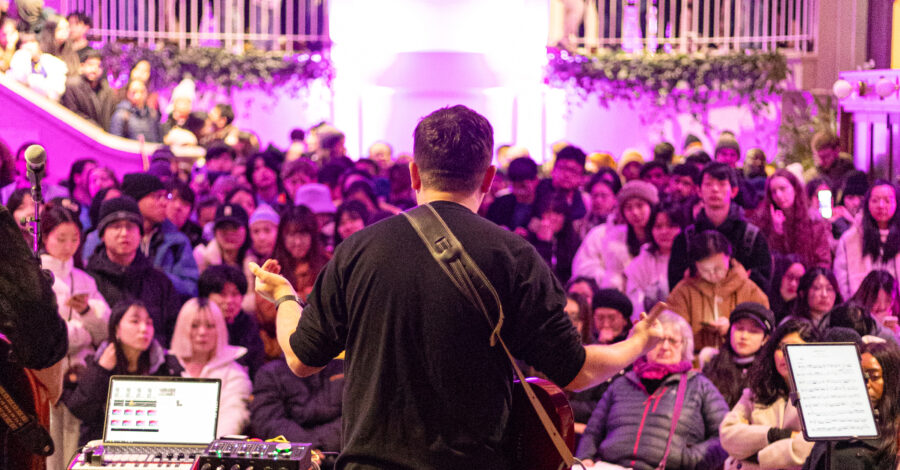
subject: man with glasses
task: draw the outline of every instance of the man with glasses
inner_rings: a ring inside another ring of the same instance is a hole
[[[154,265],[169,277],[179,294],[187,298],[197,296],[197,282],[199,278],[199,270],[193,255],[190,239],[177,228],[167,217],[167,210],[169,193],[158,177],[145,173],[131,173],[124,176],[121,189],[123,194],[130,196],[137,201],[143,220],[143,235],[140,246],[141,252],[151,260]]]

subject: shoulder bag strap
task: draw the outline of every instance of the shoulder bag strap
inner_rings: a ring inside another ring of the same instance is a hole
[[[666,465],[667,459],[669,455],[672,442],[683,405],[688,377],[688,373],[682,373],[677,391],[672,420],[665,450],[662,460],[657,468],[659,470],[664,470]]]
[[[435,259],[461,293],[477,308],[481,310],[492,329],[490,344],[494,347],[498,342],[506,354],[540,420],[568,468],[574,465],[574,457],[550,419],[512,355],[500,336],[500,331],[504,317],[501,303],[498,295],[490,282],[432,206],[426,204],[403,213],[427,247]],[[497,309],[497,322],[493,321],[485,304],[485,299],[493,302]]]

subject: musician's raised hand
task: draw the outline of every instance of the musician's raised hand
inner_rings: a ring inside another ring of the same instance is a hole
[[[659,302],[651,308],[650,313],[642,313],[639,322],[635,324],[632,330],[632,335],[645,338],[646,342],[644,349],[645,353],[653,349],[660,340],[665,334],[662,325],[658,319],[662,313],[671,308],[664,302]]]
[[[277,261],[273,259],[269,259],[261,266],[251,262],[249,266],[251,271],[256,278],[255,283],[255,290],[264,298],[270,301],[274,301],[282,296],[296,294],[288,280],[279,274],[281,269]]]

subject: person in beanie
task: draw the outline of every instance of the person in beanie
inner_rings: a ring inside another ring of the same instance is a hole
[[[721,422],[720,429],[721,445],[729,455],[724,467],[727,470],[791,469],[799,469],[804,463],[813,448],[813,442],[804,440],[799,412],[790,398],[789,373],[781,348],[787,344],[800,344],[819,341],[818,330],[807,320],[790,318],[774,329],[765,345],[759,350],[748,374],[748,385],[736,404]]]
[[[600,289],[592,300],[592,319],[597,335],[597,341],[601,344],[612,344],[623,340],[627,337],[632,325],[633,306],[628,297],[616,289]]]
[[[242,269],[247,280],[247,285],[253,286],[254,278],[248,267],[250,262],[262,263],[273,255],[280,219],[279,214],[270,206],[266,204],[260,204],[249,218],[249,228],[250,246],[246,254]],[[249,292],[244,288],[245,293],[241,307],[249,313],[256,313],[256,294],[251,288]]]
[[[511,193],[498,197],[489,207],[486,215],[487,219],[509,230],[516,231],[521,234],[528,225],[532,215],[538,183],[538,167],[534,160],[529,157],[519,157],[510,162],[507,172],[507,176],[510,181]]]
[[[759,302],[744,302],[737,305],[730,315],[730,326],[728,339],[725,343],[702,368],[703,374],[709,378],[724,397],[730,408],[734,406],[740,398],[744,388],[748,386],[747,380],[749,369],[755,359],[757,354],[771,334],[775,326],[774,313]]]
[[[97,232],[102,243],[90,258],[86,270],[96,280],[98,289],[106,301],[108,305],[115,305],[125,299],[132,298],[141,299],[154,323],[155,338],[164,346],[168,346],[180,306],[179,296],[168,276],[154,267],[150,260],[140,250],[141,237],[143,233],[144,222],[137,203],[127,195],[105,201],[101,206],[99,223]]]
[[[608,287],[625,290],[625,279],[623,274],[626,266],[639,254],[641,245],[650,241],[651,234],[648,227],[651,214],[659,202],[658,192],[655,186],[644,181],[634,180],[625,184],[618,194],[619,216],[626,224],[617,224],[613,220],[592,229],[586,236],[574,257],[572,269],[574,277],[585,276],[593,278],[600,287]]]
[[[178,292],[186,298],[193,297],[197,294],[197,281],[199,277],[199,270],[193,256],[193,249],[189,238],[178,229],[166,216],[169,203],[169,194],[162,182],[157,176],[146,173],[131,173],[124,175],[121,188],[122,194],[130,197],[137,201],[143,220],[143,234],[140,247],[142,253],[149,258],[154,265],[169,277]]]

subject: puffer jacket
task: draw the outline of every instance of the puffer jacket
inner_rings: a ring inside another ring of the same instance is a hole
[[[656,468],[662,460],[669,434],[681,374],[673,374],[666,378],[653,394],[649,394],[633,370],[614,381],[599,402],[588,423],[577,450],[578,458],[607,462],[640,470],[651,470]],[[726,403],[713,384],[703,374],[688,372],[684,402],[672,442],[666,468],[683,470],[719,468],[727,457],[719,442],[719,423],[728,411]]]
[[[312,442],[319,449],[330,452],[339,452],[341,447],[341,420],[344,380],[342,360],[332,360],[322,371],[305,378],[296,377],[283,359],[270,362],[263,366],[254,378],[253,400],[251,404],[251,423],[253,435],[263,438],[270,438],[283,434],[289,441]]]
[[[586,276],[594,279],[601,288],[614,288],[621,291],[625,291],[625,280],[624,275],[625,267],[632,261],[633,257],[628,250],[627,239],[628,225],[614,224],[611,220],[606,223],[596,226],[588,233],[576,252],[572,262],[572,277]]]
[[[204,367],[197,377],[189,375],[185,366],[184,377],[203,378],[216,378],[221,380],[221,387],[216,435],[218,437],[240,434],[248,423],[250,416],[248,406],[252,385],[246,370],[236,362],[248,352],[245,348],[238,346],[225,345]],[[185,358],[179,358],[180,362]]]
[[[742,302],[757,302],[768,308],[768,297],[755,283],[750,280],[746,270],[737,260],[732,259],[732,264],[724,280],[715,285],[699,277],[687,277],[680,281],[672,291],[666,301],[672,310],[686,319],[691,326],[694,333],[695,345],[695,352],[699,352],[704,347],[719,347],[722,339],[712,328],[704,327],[704,323],[711,323],[718,317],[728,317],[733,309]]]
[[[187,236],[179,231],[172,222],[166,219],[160,225],[156,233],[151,237],[149,251],[152,264],[167,275],[172,282],[175,288],[181,295],[189,298],[197,295],[197,284],[200,272],[194,258],[191,243]]]
[[[800,469],[810,454],[814,443],[807,441],[802,437],[800,419],[797,409],[786,399],[781,397],[768,406],[754,403],[750,389],[745,389],[740,399],[733,409],[726,415],[720,427],[720,437],[723,448],[730,454],[725,466],[725,470],[790,469]],[[772,427],[789,429],[798,433],[790,438],[781,439],[771,443],[768,442],[768,432]],[[749,461],[753,457],[755,462]]]
[[[95,355],[88,359],[86,368],[80,377],[76,389],[63,395],[62,401],[67,406],[74,416],[82,421],[79,442],[80,446],[91,440],[102,438],[105,416],[105,411],[110,377],[114,374],[97,363],[108,345],[105,341],[99,346]],[[183,368],[176,358],[168,353],[158,342],[153,341],[150,347],[150,365],[148,375],[153,376],[175,377],[183,375]]]

